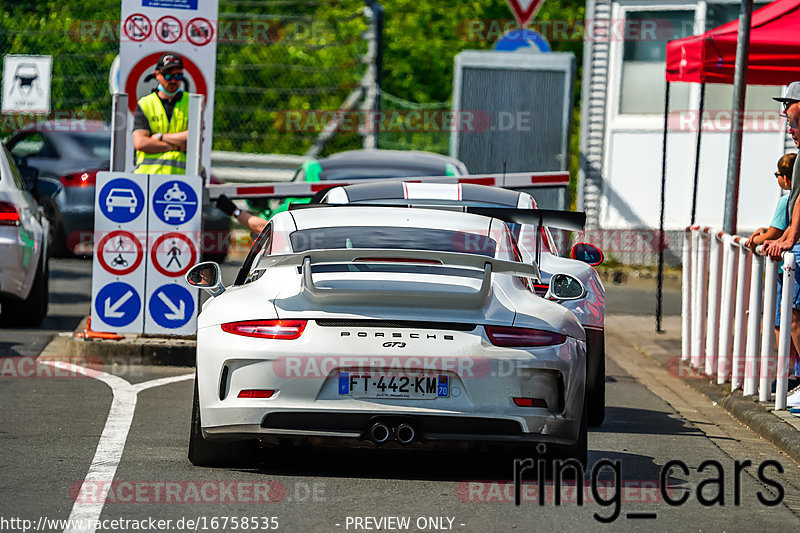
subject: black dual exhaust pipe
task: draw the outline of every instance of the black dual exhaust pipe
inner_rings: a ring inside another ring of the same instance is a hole
[[[390,440],[395,440],[404,445],[412,443],[416,437],[416,431],[414,427],[407,423],[402,423],[396,426],[389,426],[381,422],[377,422],[370,427],[369,432],[369,437],[375,444],[382,444]]]

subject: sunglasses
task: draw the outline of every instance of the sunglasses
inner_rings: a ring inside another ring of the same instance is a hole
[[[775,178],[779,178],[783,176],[783,174],[779,172],[775,172],[774,174]]]
[[[164,79],[167,81],[173,81],[171,80],[179,81],[183,80],[184,76],[183,73],[171,73],[167,74],[163,74]]]

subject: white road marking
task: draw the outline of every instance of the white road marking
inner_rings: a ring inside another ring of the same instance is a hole
[[[88,484],[92,492],[97,495],[96,502],[75,501],[67,524],[93,524],[100,517],[108,491],[112,483],[123,452],[134,414],[139,392],[147,389],[194,378],[194,374],[189,374],[152,380],[136,384],[132,384],[119,377],[103,372],[60,361],[41,361],[41,364],[46,364],[65,370],[82,374],[102,381],[112,389],[113,398],[105,426],[102,433],[91,465],[78,493],[82,495],[84,485]],[[71,533],[75,531],[94,533],[94,527],[78,530],[67,527],[63,533]]]

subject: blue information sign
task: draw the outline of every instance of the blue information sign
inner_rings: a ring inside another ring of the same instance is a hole
[[[155,290],[149,300],[149,312],[154,321],[161,327],[168,329],[176,329],[182,327],[192,318],[194,310],[194,300],[190,292],[185,288],[176,284],[166,284]]]
[[[158,187],[153,195],[153,210],[157,217],[165,223],[177,226],[181,225],[192,219],[196,212],[198,207],[198,199],[193,188],[183,181],[171,180]]]
[[[139,185],[130,179],[124,178],[117,178],[111,180],[101,189],[98,200],[100,209],[106,217],[115,222],[120,223],[125,223],[130,222],[137,218],[142,212],[145,206],[145,197],[143,192]]]
[[[95,311],[98,317],[106,324],[113,327],[124,327],[131,323],[138,317],[141,307],[141,301],[140,297],[136,291],[131,285],[121,282],[113,282],[100,289],[95,300]]]

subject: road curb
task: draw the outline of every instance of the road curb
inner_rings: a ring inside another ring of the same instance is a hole
[[[69,356],[106,361],[123,361],[130,363],[147,365],[180,366],[194,366],[196,358],[196,340],[183,337],[154,337],[124,336],[121,340],[84,338],[84,333],[88,317],[81,321],[70,340],[68,350]]]
[[[723,392],[719,386],[694,379],[684,379],[685,382],[728,411],[738,420],[760,436],[780,449],[795,461],[800,463],[800,432],[791,425],[784,421],[762,406],[754,399],[745,398],[738,390],[732,393]]]

